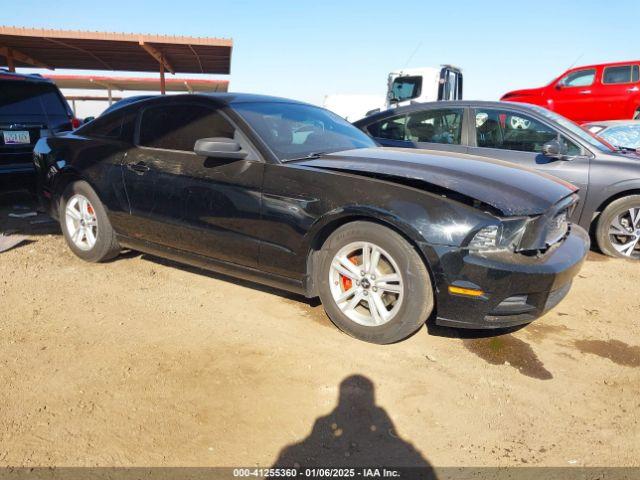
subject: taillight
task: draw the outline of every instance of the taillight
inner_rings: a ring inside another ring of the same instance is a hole
[[[78,128],[81,124],[81,122],[78,118],[74,117],[71,117],[70,119],[72,128],[74,129]]]

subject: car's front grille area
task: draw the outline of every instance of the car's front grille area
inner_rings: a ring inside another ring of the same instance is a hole
[[[484,318],[485,321],[494,323],[520,321],[532,321],[543,313],[557,306],[567,294],[572,286],[570,282],[548,293],[544,292],[525,295],[514,295],[507,298],[501,302],[490,312]]]
[[[514,295],[502,301],[495,309],[491,311],[490,315],[495,316],[516,315],[531,312],[529,311],[535,310],[535,306],[528,304],[528,295]]]

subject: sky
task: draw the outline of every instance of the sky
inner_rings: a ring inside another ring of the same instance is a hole
[[[267,0],[183,0],[177,1],[111,0],[107,2],[75,1],[0,0],[0,24],[26,27],[223,37],[232,38],[234,43],[230,80],[230,90],[277,95],[321,104],[326,94],[385,94],[387,73],[395,69],[452,64],[462,68],[464,76],[464,98],[494,100],[509,90],[544,85],[571,66],[640,58],[637,21],[640,16],[640,0],[592,1],[533,0],[523,1],[431,1]]]

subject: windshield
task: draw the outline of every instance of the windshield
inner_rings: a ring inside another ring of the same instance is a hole
[[[31,116],[36,115],[41,117],[46,114],[55,115],[67,115],[66,109],[53,85],[10,80],[0,82],[0,115],[5,116],[21,116],[26,115]]]
[[[407,76],[403,77],[398,77],[393,80],[390,94],[391,100],[395,100],[399,102],[419,97],[421,95],[422,83],[422,77],[418,76]]]
[[[375,147],[377,145],[368,136],[339,116],[327,110],[309,105],[290,103],[264,102],[240,103],[233,105],[234,110],[254,129],[279,160],[283,161],[301,158],[320,153],[328,153],[351,149]]]
[[[614,151],[612,148],[599,139],[592,133],[584,129],[574,122],[556,113],[541,107],[530,105],[528,106],[545,117],[556,122],[580,138],[601,151],[607,153]]]
[[[633,149],[640,149],[640,122],[636,124],[620,125],[606,128],[598,134],[603,137],[609,143],[618,147]]]

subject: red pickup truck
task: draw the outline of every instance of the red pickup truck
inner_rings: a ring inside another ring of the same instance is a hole
[[[579,123],[596,121],[640,118],[640,60],[576,67],[568,70],[544,87],[512,91],[504,95],[500,100],[507,101],[529,103],[545,107]]]

